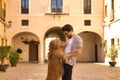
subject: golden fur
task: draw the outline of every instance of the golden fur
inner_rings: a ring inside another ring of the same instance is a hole
[[[63,56],[64,53],[62,47],[63,45],[61,40],[57,39],[53,40],[52,40],[49,45],[48,61],[48,71],[46,80],[60,80],[61,77],[63,72],[63,68],[62,59],[61,60],[60,56]]]

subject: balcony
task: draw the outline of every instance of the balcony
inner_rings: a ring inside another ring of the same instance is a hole
[[[63,8],[61,9],[51,9],[49,6],[48,8],[46,12],[45,11],[45,15],[69,15],[69,6],[63,6]]]

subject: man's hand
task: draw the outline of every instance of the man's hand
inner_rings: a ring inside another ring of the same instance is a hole
[[[65,60],[64,55],[58,55],[58,58],[63,60],[64,62]]]

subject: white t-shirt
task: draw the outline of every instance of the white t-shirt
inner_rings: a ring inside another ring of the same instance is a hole
[[[66,47],[64,52],[67,54],[67,53],[71,52],[71,47],[73,39],[72,37],[70,40],[69,38],[69,40]]]

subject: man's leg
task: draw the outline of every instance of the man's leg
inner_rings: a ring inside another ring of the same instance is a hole
[[[71,80],[72,78],[72,68],[74,67],[68,64],[64,63],[63,65],[64,71],[62,78],[62,80]]]

